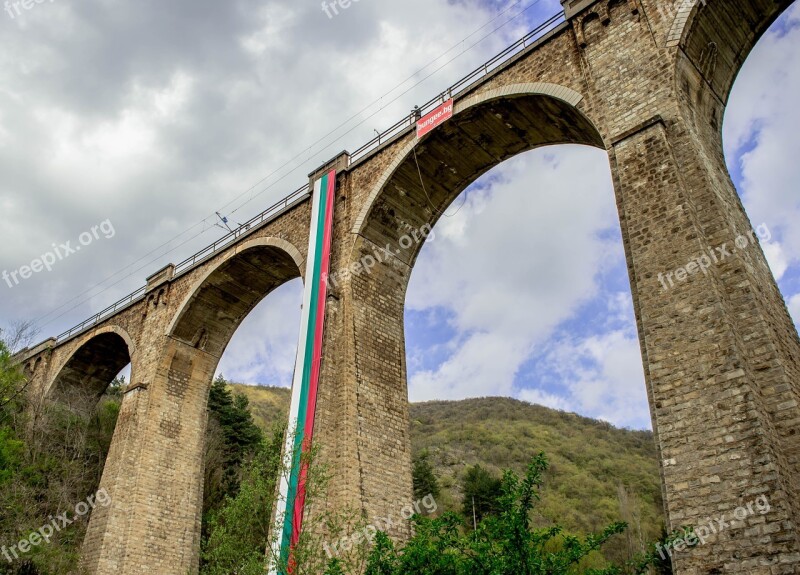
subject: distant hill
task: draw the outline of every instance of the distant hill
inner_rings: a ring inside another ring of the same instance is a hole
[[[288,388],[265,386],[256,386],[237,384],[231,384],[230,387],[236,392],[243,394],[248,398],[255,422],[265,431],[269,431],[275,423],[286,421],[288,415],[291,392]]]
[[[498,473],[507,467],[522,473],[531,457],[538,452],[545,452],[550,463],[541,502],[537,506],[537,523],[544,525],[557,523],[572,531],[583,532],[596,531],[616,520],[626,520],[637,532],[641,524],[641,538],[647,541],[660,537],[663,510],[657,454],[652,432],[618,429],[607,423],[507,398],[480,398],[460,401],[438,401],[411,405],[411,435],[414,454],[426,449],[431,455],[437,475],[452,499],[444,503],[455,506],[460,503],[459,483],[465,468],[477,463]]]
[[[535,521],[542,526],[557,523],[574,532],[585,533],[599,530],[613,521],[624,520],[630,524],[629,536],[634,547],[637,541],[655,541],[661,534],[663,511],[657,455],[652,432],[618,429],[607,423],[508,398],[480,398],[460,401],[440,401],[412,404],[410,409],[412,448],[415,455],[427,450],[442,488],[440,503],[447,510],[459,510],[461,502],[461,481],[466,468],[477,463],[499,475],[503,469],[510,468],[521,474],[532,456],[543,451],[551,462]],[[249,397],[256,422],[264,428],[270,428],[272,423],[286,418],[290,397],[289,389],[235,385],[234,389]]]

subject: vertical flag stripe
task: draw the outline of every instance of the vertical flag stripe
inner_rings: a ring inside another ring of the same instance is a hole
[[[284,466],[288,472],[281,476],[273,530],[278,536],[274,544],[273,553],[278,562],[273,561],[269,571],[271,575],[286,575],[292,572],[291,551],[297,543],[301,532],[305,498],[305,482],[308,474],[301,457],[310,449],[313,433],[321,362],[327,282],[330,260],[336,172],[332,170],[314,183],[310,232],[299,343],[295,366],[289,421],[284,449]]]
[[[300,478],[301,474],[301,457],[305,450],[304,445],[311,439],[305,437],[305,429],[310,415],[309,404],[311,396],[313,364],[316,351],[315,344],[315,333],[318,320],[321,315],[318,297],[321,288],[320,283],[316,278],[321,278],[322,266],[322,255],[324,251],[325,225],[325,216],[327,212],[328,190],[326,183],[327,176],[321,181],[319,189],[320,197],[318,216],[318,232],[316,237],[315,256],[313,275],[315,279],[311,288],[311,304],[307,329],[306,350],[303,369],[303,382],[297,428],[294,443],[294,454],[295,460],[291,470],[290,491],[290,505],[294,502],[289,518],[284,527],[283,544],[288,546],[289,552],[293,548],[299,535],[299,530],[303,511],[302,507]]]
[[[322,237],[320,264],[320,281],[318,285],[316,320],[314,326],[314,340],[310,379],[308,389],[308,398],[302,449],[304,454],[310,449],[313,436],[317,399],[317,394],[321,365],[325,314],[324,313],[327,294],[327,278],[329,270],[332,233],[332,220],[335,195],[335,177],[328,177],[327,185],[326,201],[324,219],[326,223]],[[291,547],[292,549],[297,543],[301,532],[305,499],[305,490],[307,474],[307,463],[301,463]],[[323,179],[322,188],[326,188],[326,183]]]

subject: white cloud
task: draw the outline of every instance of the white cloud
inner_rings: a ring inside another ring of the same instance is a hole
[[[524,340],[511,338],[496,332],[474,334],[467,337],[460,344],[454,353],[434,370],[417,372],[410,376],[409,393],[411,401],[424,401],[434,399],[461,399],[469,397],[492,396],[509,396],[512,392],[514,377],[518,368],[528,355],[529,351]]]
[[[763,250],[769,266],[776,280],[780,280],[784,275],[789,267],[788,261],[781,244],[776,242],[762,242],[761,246]]]
[[[531,389],[523,389],[518,394],[518,399],[547,407],[564,411],[574,411],[573,404],[567,398],[562,395],[548,393],[538,389],[533,388]]]
[[[650,427],[649,413],[639,341],[632,329],[623,329],[585,338],[568,337],[554,344],[541,366],[555,374],[555,384],[560,393],[554,394],[562,399],[559,408],[607,421],[615,425],[639,428]],[[535,401],[536,392],[531,393],[526,390],[520,394],[521,398]]]
[[[227,380],[243,383],[283,386],[290,386],[292,378],[300,324],[303,285],[302,280],[296,279],[278,288],[264,299],[245,319],[234,335],[218,366],[217,372],[224,374]]]
[[[788,11],[780,26],[774,27],[757,45],[746,62],[734,87],[725,117],[724,136],[726,155],[734,170],[740,168],[743,180],[740,191],[753,224],[766,223],[780,238],[780,247],[772,246],[766,252],[776,276],[782,276],[786,266],[800,264],[800,228],[796,224],[800,219],[800,196],[797,192],[797,183],[800,179],[800,164],[796,160],[796,151],[800,146],[800,110],[796,105],[796,96],[800,90],[800,4],[795,3]]]
[[[457,334],[453,349],[437,368],[412,373],[410,377],[411,400],[439,398],[455,399],[483,395],[512,395],[517,371],[558,324],[573,316],[580,305],[598,295],[597,274],[622,256],[621,244],[604,238],[603,233],[618,226],[607,159],[602,151],[579,147],[562,147],[556,159],[552,150],[536,150],[501,165],[477,183],[459,212],[462,199],[457,200],[434,230],[436,240],[425,245],[413,272],[406,303],[410,309],[446,308],[450,313],[450,321]]]
[[[50,273],[27,281],[25,288],[0,297],[0,323],[40,316],[154,250],[147,258],[116,277],[121,283],[46,326],[43,335],[60,331],[142,285],[147,275],[170,261],[179,261],[221,235],[212,224],[215,209],[241,223],[303,183],[306,173],[344,148],[355,149],[372,137],[373,128],[385,128],[528,30],[520,17],[424,81],[426,77],[513,14],[513,10],[464,43],[464,37],[501,10],[480,1],[412,0],[402,3],[360,2],[330,21],[317,3],[305,4],[293,0],[169,1],[142,0],[135,6],[114,0],[87,0],[80,3],[43,4],[15,19],[2,17],[0,67],[0,269],[18,269],[57,242],[65,242],[96,222],[111,218],[119,232],[115,242],[97,246]],[[353,120],[310,150],[308,146],[355,114]],[[364,109],[404,78],[412,78],[389,96]],[[238,200],[237,196],[277,169],[277,174]],[[192,225],[196,227],[165,247],[157,248]],[[454,47],[445,57],[425,69],[432,59]],[[306,149],[288,168],[278,168]],[[231,214],[248,197],[255,200]]]
[[[788,302],[788,308],[790,313],[796,325],[800,325],[800,294],[796,294],[790,298]]]
[[[242,208],[231,219],[241,221],[303,183],[304,174],[343,148],[353,149],[433,95],[529,29],[518,19],[417,87],[412,86],[499,24],[505,17],[461,43],[465,35],[496,14],[480,1],[412,0],[400,3],[363,0],[330,21],[316,2],[308,5],[292,0],[211,2],[207,0],[138,1],[89,0],[39,5],[22,19],[1,21],[0,87],[0,269],[16,269],[58,242],[66,241],[108,217],[118,235],[0,297],[0,322],[39,316],[194,225],[354,114],[359,116],[321,144],[303,155],[296,170],[279,183]],[[492,185],[472,192],[462,210],[436,227],[437,240],[425,248],[413,275],[407,302],[411,310],[444,310],[456,337],[430,346],[443,358],[438,365],[410,373],[411,399],[508,394],[624,424],[647,425],[640,360],[628,294],[609,294],[598,274],[622,260],[622,246],[599,233],[619,229],[605,153],[574,147],[539,151],[500,165]],[[743,196],[753,223],[766,222],[778,237],[764,246],[775,275],[791,277],[800,261],[800,200],[795,182],[800,181],[800,112],[794,101],[800,90],[800,4],[790,8],[789,31],[769,34],[755,50],[737,82],[725,120],[726,154],[732,159],[742,152]],[[250,315],[235,336],[219,368],[229,377],[249,382],[288,383],[294,363],[301,288],[297,283],[274,292]],[[168,261],[178,261],[221,233],[207,223],[169,245],[176,250],[155,261],[134,264],[133,275],[47,327],[43,335],[54,334],[143,284],[144,277]],[[565,335],[558,329],[587,303],[599,299],[609,310],[595,331]],[[545,390],[517,387],[521,368],[534,357],[559,370],[560,378]],[[539,5],[548,16],[561,8],[556,0]],[[800,317],[799,295],[788,300],[795,318]],[[364,110],[405,77],[411,80]],[[452,48],[441,60],[417,74],[431,59]],[[412,356],[408,366],[427,365]]]

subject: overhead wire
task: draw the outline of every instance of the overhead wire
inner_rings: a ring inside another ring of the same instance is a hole
[[[364,118],[345,132],[316,152],[318,154],[328,149],[340,140],[351,133],[382,111],[389,105],[395,102],[423,83],[448,65],[523,14],[541,2],[541,0],[534,0],[531,4],[498,26],[465,49],[399,94],[370,115]],[[471,37],[509,11],[514,6],[520,3],[524,0],[516,0],[497,16],[482,26],[413,74],[408,78],[393,88],[383,96],[366,107],[339,126],[318,140],[311,146],[293,158],[290,162],[302,155],[312,147],[360,115],[365,111],[394,91],[450,52]],[[254,195],[231,212],[232,214],[251,201],[266,191],[277,182],[282,180],[291,173],[291,171]],[[276,173],[286,165],[273,172]]]
[[[467,201],[467,191],[463,191],[464,200],[455,213],[449,216],[446,212],[446,208],[440,211],[433,203],[427,192],[417,157],[416,150],[416,143],[413,148],[413,153],[421,185],[425,196],[429,204],[437,215],[442,215],[449,218],[454,217],[463,208]]]
[[[40,327],[47,325],[69,313],[87,301],[104,293],[166,255],[185,245],[214,227],[207,221],[215,214],[211,214],[116,272],[78,294],[66,302],[37,319],[35,323]],[[271,178],[313,149],[317,145],[359,116],[445,56],[476,34],[497,20],[525,0],[515,0],[489,21],[485,23],[380,97],[369,104],[317,140],[240,194],[230,200],[214,212],[221,212],[237,200],[255,190],[258,186]],[[312,154],[320,154],[375,116],[387,107],[436,74],[457,59],[538,4],[542,1],[535,0],[527,6],[493,29],[440,66],[386,103],[346,131]],[[56,312],[86,295],[196,228],[205,224],[209,226],[165,252],[162,253],[103,289],[90,295],[55,317],[49,317]],[[239,205],[227,215],[231,215],[276,185],[299,168],[301,163],[290,170]],[[51,318],[43,323],[37,323],[47,318]]]
[[[289,164],[302,156],[308,152],[315,146],[355,119],[396,90],[412,79],[439,60],[451,52],[470,38],[511,10],[511,9],[525,0],[515,0],[493,18],[482,25],[453,45],[444,52],[423,66],[378,98],[367,105],[301,151],[294,156],[284,164],[257,182],[238,196],[231,200],[218,211],[222,211],[236,200],[253,190],[262,183],[274,175]],[[329,144],[328,147],[352,131],[351,129]],[[389,104],[384,104],[377,112],[381,111]],[[531,6],[537,4],[542,0],[535,0]],[[397,98],[388,103],[393,103]],[[415,84],[412,88],[417,86],[419,84]],[[514,16],[515,19],[519,14]]]
[[[516,14],[471,45],[410,87],[398,95],[378,110],[363,119],[326,146],[320,149],[317,154],[328,149],[345,136],[349,134],[379,113],[388,105],[393,103],[440,71],[459,57],[473,48],[505,26],[509,23],[541,2],[541,0],[534,0],[531,4]],[[253,199],[266,191],[274,184],[270,185],[255,195],[231,212],[232,214]],[[290,172],[281,177],[281,179],[285,178]],[[483,25],[480,29],[484,28],[487,25]],[[434,59],[434,62],[442,57]],[[423,69],[431,65],[427,64]],[[515,5],[522,1],[518,0]]]

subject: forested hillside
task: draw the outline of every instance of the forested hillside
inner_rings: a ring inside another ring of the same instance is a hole
[[[461,510],[465,473],[476,464],[499,478],[501,470],[509,468],[522,474],[531,457],[543,451],[550,461],[541,502],[537,504],[535,521],[540,527],[557,523],[572,532],[583,533],[598,531],[613,521],[622,520],[631,525],[623,540],[612,546],[609,553],[617,559],[628,554],[623,547],[636,548],[661,536],[663,516],[658,463],[652,432],[618,429],[607,423],[507,398],[482,398],[460,401],[441,401],[412,404],[410,408],[412,445],[415,458],[426,452],[441,489],[439,504],[446,510]],[[255,421],[265,429],[287,416],[290,397],[289,389],[235,385],[235,390],[248,396]]]

